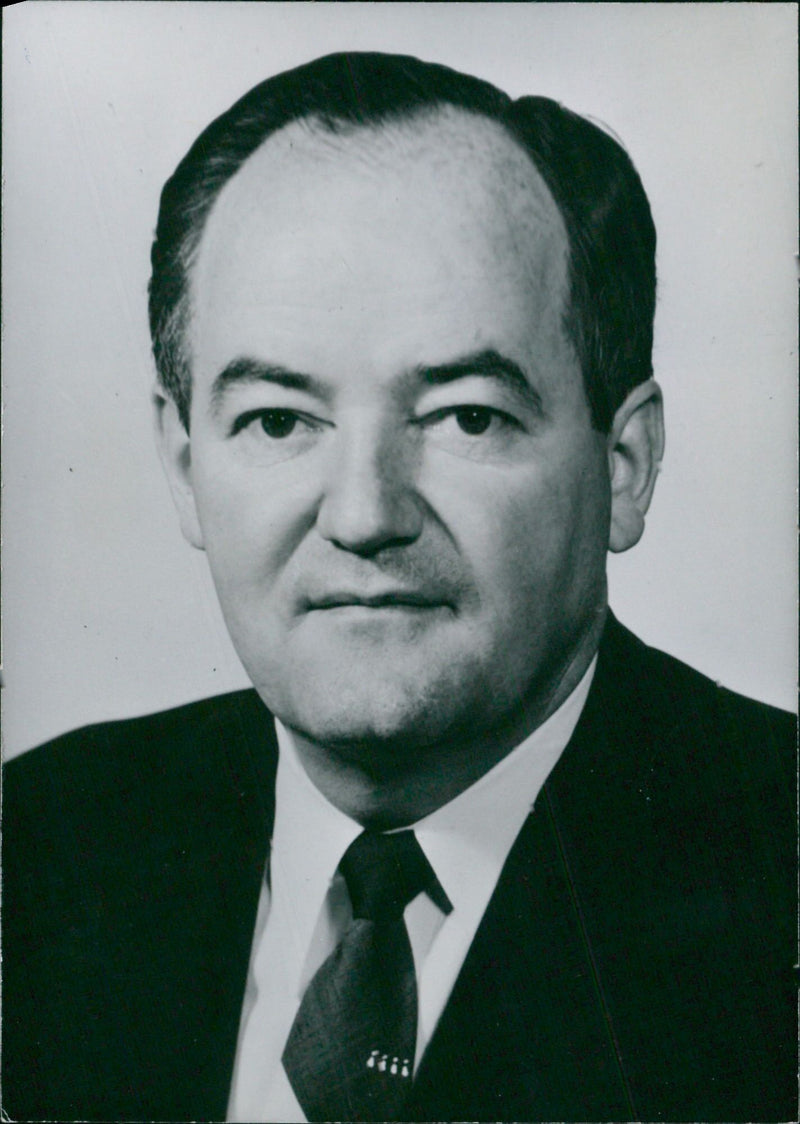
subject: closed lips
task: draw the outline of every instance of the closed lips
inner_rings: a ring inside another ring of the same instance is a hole
[[[307,604],[310,609],[330,609],[348,606],[360,606],[370,608],[385,608],[404,607],[427,608],[441,607],[446,604],[442,599],[410,591],[392,591],[379,594],[367,595],[352,593],[334,593],[316,597]]]

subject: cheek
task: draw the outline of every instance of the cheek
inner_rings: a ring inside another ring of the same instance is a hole
[[[192,483],[199,521],[210,560],[228,558],[231,564],[238,564],[245,570],[254,570],[266,562],[276,567],[286,562],[315,519],[319,496],[319,465],[311,464],[303,457],[268,466],[254,464],[236,456],[228,446],[209,442],[207,447],[202,447],[192,463]]]
[[[209,564],[218,587],[240,586],[272,579],[291,554],[302,533],[298,505],[283,483],[270,478],[271,474],[237,470],[217,459],[209,458],[202,462],[193,479],[196,506]]]
[[[468,487],[454,495],[450,529],[463,556],[467,558],[485,605],[489,603],[499,612],[510,617],[536,602],[548,601],[556,594],[581,596],[587,587],[594,587],[603,580],[607,540],[608,508],[607,489],[597,473],[574,474],[566,470],[547,473],[532,471],[516,479],[499,479],[491,488]]]

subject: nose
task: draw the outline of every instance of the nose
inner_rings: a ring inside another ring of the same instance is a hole
[[[401,435],[389,433],[365,419],[361,423],[338,433],[333,448],[317,519],[317,528],[322,537],[341,548],[357,554],[370,555],[390,546],[409,544],[419,537],[423,522],[423,503],[415,488],[413,449],[405,447]]]

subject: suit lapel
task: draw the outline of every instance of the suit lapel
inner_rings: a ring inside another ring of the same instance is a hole
[[[580,899],[574,883],[575,835],[565,827],[564,807],[573,819],[583,808],[595,806],[607,781],[607,764],[616,752],[614,732],[617,709],[601,661],[583,714],[570,743],[537,800],[512,849],[447,1006],[427,1050],[416,1081],[410,1114],[413,1119],[459,1118],[484,1119],[575,1119],[630,1118],[632,1109]]]

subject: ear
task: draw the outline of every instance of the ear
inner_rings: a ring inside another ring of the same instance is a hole
[[[622,552],[637,544],[644,530],[645,516],[650,504],[664,450],[664,428],[662,395],[659,385],[652,379],[635,387],[617,411],[608,440],[608,452],[611,487],[611,514],[609,540],[609,549],[614,552]]]
[[[174,401],[157,388],[153,394],[154,418],[157,444],[160,456],[178,513],[182,534],[189,544],[199,549],[204,549],[202,532],[197,514],[192,482],[191,463],[191,442],[190,437],[180,418]]]

